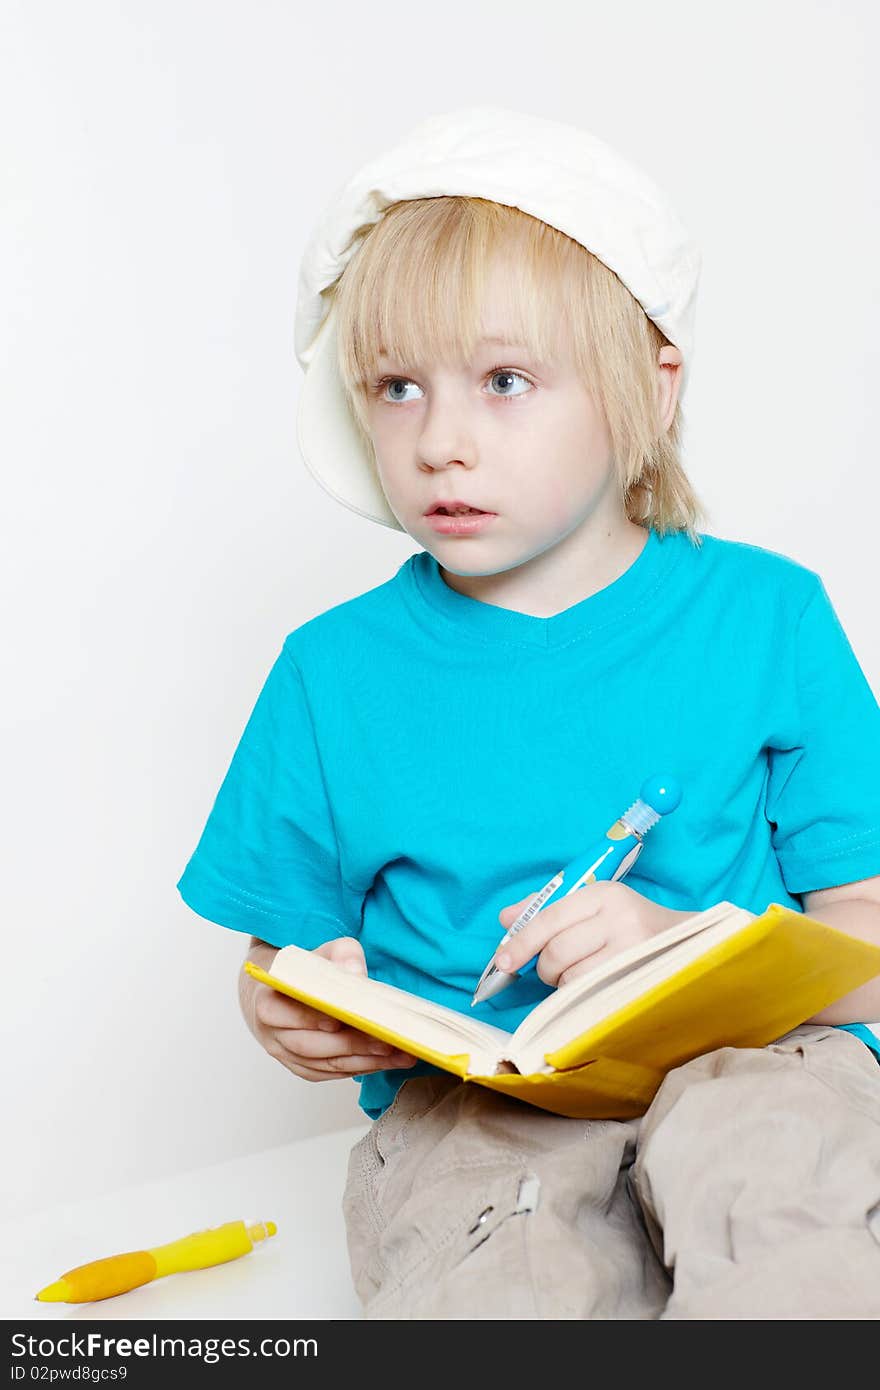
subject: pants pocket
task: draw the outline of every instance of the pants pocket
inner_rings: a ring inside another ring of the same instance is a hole
[[[526,1172],[475,1172],[470,1168],[452,1168],[433,1176],[429,1192],[412,1189],[386,1226],[381,1238],[382,1282],[365,1300],[365,1315],[372,1319],[429,1319],[535,1318],[536,1314],[524,1223],[530,1220],[538,1199],[536,1180]]]

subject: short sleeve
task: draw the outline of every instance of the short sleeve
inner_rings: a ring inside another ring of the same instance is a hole
[[[359,934],[359,913],[355,921],[340,872],[337,843],[304,682],[286,644],[275,660],[246,725],[196,847],[176,887],[185,903],[201,916],[226,927],[251,934],[279,947],[293,943],[310,950],[335,936]]]
[[[880,874],[880,709],[819,576],[813,576],[815,587],[797,622],[791,659],[794,688],[791,724],[795,734],[783,746],[770,748],[766,807],[772,827],[772,841],[788,892],[802,894]]]

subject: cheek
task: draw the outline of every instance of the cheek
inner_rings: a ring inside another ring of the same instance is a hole
[[[516,513],[521,522],[554,532],[564,528],[581,504],[582,481],[575,478],[575,469],[567,459],[552,458],[548,452],[546,438],[536,442],[513,457],[507,451],[505,473],[500,493]]]
[[[397,452],[389,440],[383,436],[383,431],[373,429],[370,434],[377,470],[383,483],[394,487],[397,475],[401,472],[397,459]]]
[[[544,483],[539,490],[538,507],[543,520],[557,530],[564,529],[571,517],[577,510],[580,499],[578,491],[564,485],[559,478]]]

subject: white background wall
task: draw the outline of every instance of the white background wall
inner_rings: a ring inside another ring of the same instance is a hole
[[[282,638],[310,616],[387,579],[416,547],[407,536],[364,521],[331,501],[299,462],[293,425],[301,375],[292,348],[298,259],[326,197],[358,167],[426,115],[484,99],[583,125],[617,148],[664,187],[704,253],[693,372],[686,400],[686,465],[711,514],[706,531],[779,550],[821,573],[874,691],[880,691],[880,636],[877,623],[878,399],[877,9],[869,3],[739,2],[731,11],[692,0],[481,4],[301,6],[276,0],[4,0],[0,14],[2,515],[3,933],[4,1202],[11,1213],[47,1206],[361,1121],[353,1084],[299,1082],[257,1048],[237,1012],[236,977],[247,939],[195,917],[174,890]]]

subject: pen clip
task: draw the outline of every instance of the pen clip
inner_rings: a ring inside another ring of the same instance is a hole
[[[616,881],[622,878],[630,869],[635,862],[644,847],[644,841],[640,840],[621,861],[617,867],[610,881]]]

